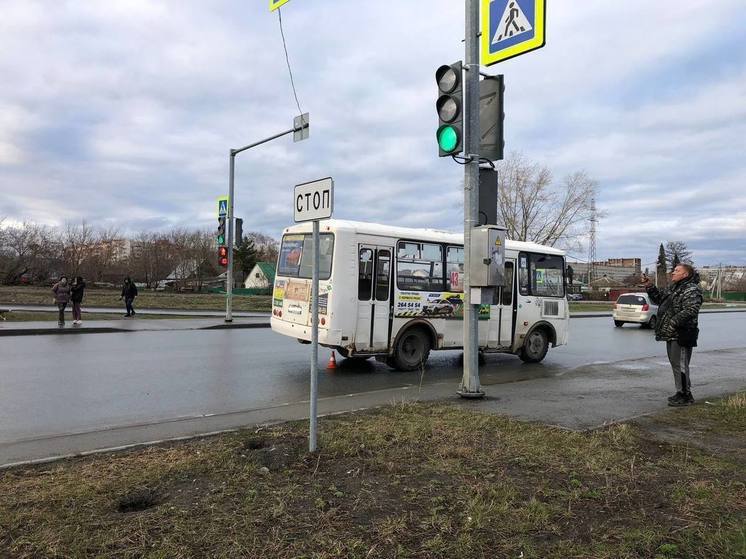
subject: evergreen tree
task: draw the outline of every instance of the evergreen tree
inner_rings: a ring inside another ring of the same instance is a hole
[[[665,271],[667,264],[666,253],[662,242],[659,247],[659,253],[657,261],[657,268],[661,268]]]
[[[239,269],[243,272],[243,278],[245,279],[253,268],[257,261],[257,255],[253,240],[245,236],[242,242],[234,252],[234,260]]]

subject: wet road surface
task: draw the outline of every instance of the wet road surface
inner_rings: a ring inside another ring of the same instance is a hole
[[[308,399],[310,347],[264,329],[250,330],[149,332],[94,334],[79,336],[51,335],[0,338],[0,445],[128,426],[154,425],[191,418],[230,414],[297,404]],[[526,365],[513,355],[489,355],[480,370],[482,383],[489,385],[564,375],[583,366],[665,355],[665,345],[654,341],[653,332],[629,325],[615,329],[609,317],[572,319],[570,345],[550,350],[543,363]],[[361,363],[338,360],[340,368],[333,372],[323,370],[330,352],[321,348],[319,394],[321,398],[451,381],[455,390],[461,377],[460,351],[432,352],[425,374],[396,372],[373,360]],[[692,363],[697,364],[697,351],[745,347],[746,313],[704,314],[700,318],[701,340]]]

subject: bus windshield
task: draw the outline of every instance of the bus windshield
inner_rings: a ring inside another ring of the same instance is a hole
[[[307,234],[293,234],[284,236],[281,245],[277,272],[279,276],[303,278],[312,278],[313,254],[312,246],[313,242],[312,234]],[[334,235],[330,233],[320,234],[319,251],[319,280],[328,280],[331,274]]]

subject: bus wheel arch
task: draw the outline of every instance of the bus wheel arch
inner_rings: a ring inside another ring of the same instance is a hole
[[[523,343],[517,353],[521,360],[528,363],[536,363],[543,360],[549,348],[550,344],[554,347],[556,346],[557,338],[556,332],[553,326],[549,323],[544,321],[540,321],[531,328],[524,338]]]
[[[389,365],[398,370],[405,371],[416,370],[423,367],[429,356],[430,350],[436,347],[437,336],[433,327],[429,322],[421,320],[413,320],[401,328],[392,345],[392,353],[387,361]]]

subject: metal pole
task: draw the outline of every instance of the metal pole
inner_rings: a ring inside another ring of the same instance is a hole
[[[317,414],[318,382],[318,304],[319,282],[319,220],[313,220],[313,254],[312,287],[311,313],[312,339],[311,382],[310,409],[309,444],[309,452],[314,452],[316,448]]]
[[[234,231],[234,182],[235,160],[236,150],[230,150],[229,190],[227,222],[228,230],[227,242],[228,252],[228,264],[226,272],[226,311],[225,322],[232,322],[233,273],[233,264],[234,260],[233,255]]]
[[[485,396],[480,387],[478,365],[478,335],[479,301],[472,301],[470,270],[471,232],[478,223],[478,197],[479,163],[478,157],[479,145],[479,0],[466,0],[465,34],[465,55],[466,77],[464,81],[465,119],[464,149],[466,156],[472,158],[464,167],[464,332],[464,357],[462,382],[458,394],[466,398],[479,398]]]

